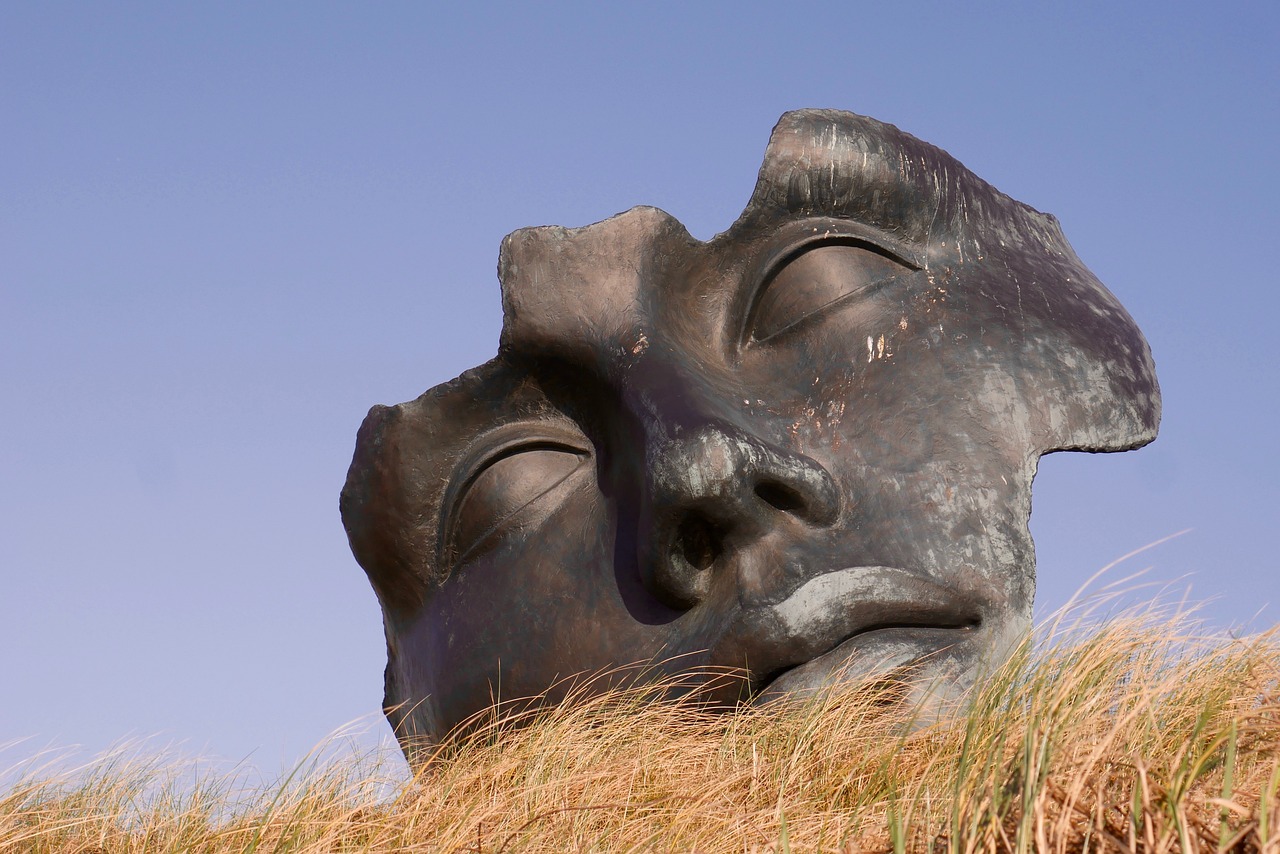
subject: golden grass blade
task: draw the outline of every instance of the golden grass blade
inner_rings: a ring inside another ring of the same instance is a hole
[[[430,763],[409,779],[388,754],[356,755],[323,747],[277,783],[254,782],[242,767],[225,774],[138,748],[119,750],[78,765],[51,753],[33,755],[0,794],[0,852],[271,851],[436,851],[493,854],[500,851],[889,851],[1020,852],[1240,850],[1280,852],[1280,650],[1276,630],[1247,638],[1209,637],[1180,616],[1157,619],[1149,612],[1090,628],[1081,624],[1023,647],[1006,666],[988,676],[962,705],[926,727],[900,701],[905,692],[873,684],[849,687],[801,702],[712,714],[689,695],[672,701],[652,686],[633,685],[592,697],[582,681],[572,704],[538,711],[513,705],[495,710],[458,738],[432,748]]]

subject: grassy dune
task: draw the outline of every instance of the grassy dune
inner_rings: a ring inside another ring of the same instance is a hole
[[[864,687],[796,705],[709,715],[691,702],[657,702],[644,690],[621,691],[540,715],[519,728],[495,719],[466,740],[441,747],[426,770],[407,783],[378,755],[310,762],[284,781],[260,786],[142,756],[117,753],[71,771],[32,770],[0,797],[0,852],[212,851],[726,851],[1280,851],[1280,649],[1276,631],[1244,638],[1198,636],[1186,621],[1129,618],[1087,630],[1076,628],[1021,652],[958,710],[937,725],[913,729],[884,688]]]

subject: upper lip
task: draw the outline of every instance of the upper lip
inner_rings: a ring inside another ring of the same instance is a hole
[[[781,602],[744,611],[713,649],[712,659],[727,666],[749,668],[753,693],[766,687],[778,675],[828,652],[857,635],[885,628],[973,628],[981,622],[981,611],[976,602],[959,591],[907,569],[884,566],[854,566],[828,572],[807,581]]]

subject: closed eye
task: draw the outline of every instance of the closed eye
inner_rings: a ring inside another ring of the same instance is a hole
[[[900,274],[918,269],[874,244],[854,239],[843,239],[808,245],[786,257],[767,275],[757,293],[748,321],[749,336],[754,342],[766,341],[851,298],[870,293]]]
[[[445,528],[449,550],[459,561],[476,557],[499,539],[501,533],[520,522],[536,508],[548,502],[559,486],[571,477],[584,464],[588,455],[580,449],[552,442],[532,442],[501,450],[485,461],[470,478],[457,498]]]

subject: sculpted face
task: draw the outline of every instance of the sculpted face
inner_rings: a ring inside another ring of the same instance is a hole
[[[662,210],[637,208],[586,228],[525,228],[504,239],[500,264],[505,322],[497,358],[405,404],[374,407],[362,427],[341,504],[350,542],[382,602],[388,646],[387,705],[402,743],[439,736],[495,699],[536,695],[563,678],[653,659],[657,674],[706,666],[742,669],[745,682],[724,685],[725,701],[757,700],[906,668],[937,694],[963,687],[1029,629],[1035,577],[1028,523],[1032,481],[1039,456],[1054,450],[1114,451],[1138,447],[1156,436],[1160,397],[1147,345],[1127,313],[1076,257],[1052,219],[1004,196],[940,150],[875,120],[830,110],[786,114],[773,133],[754,194],[737,223],[702,243]]]

